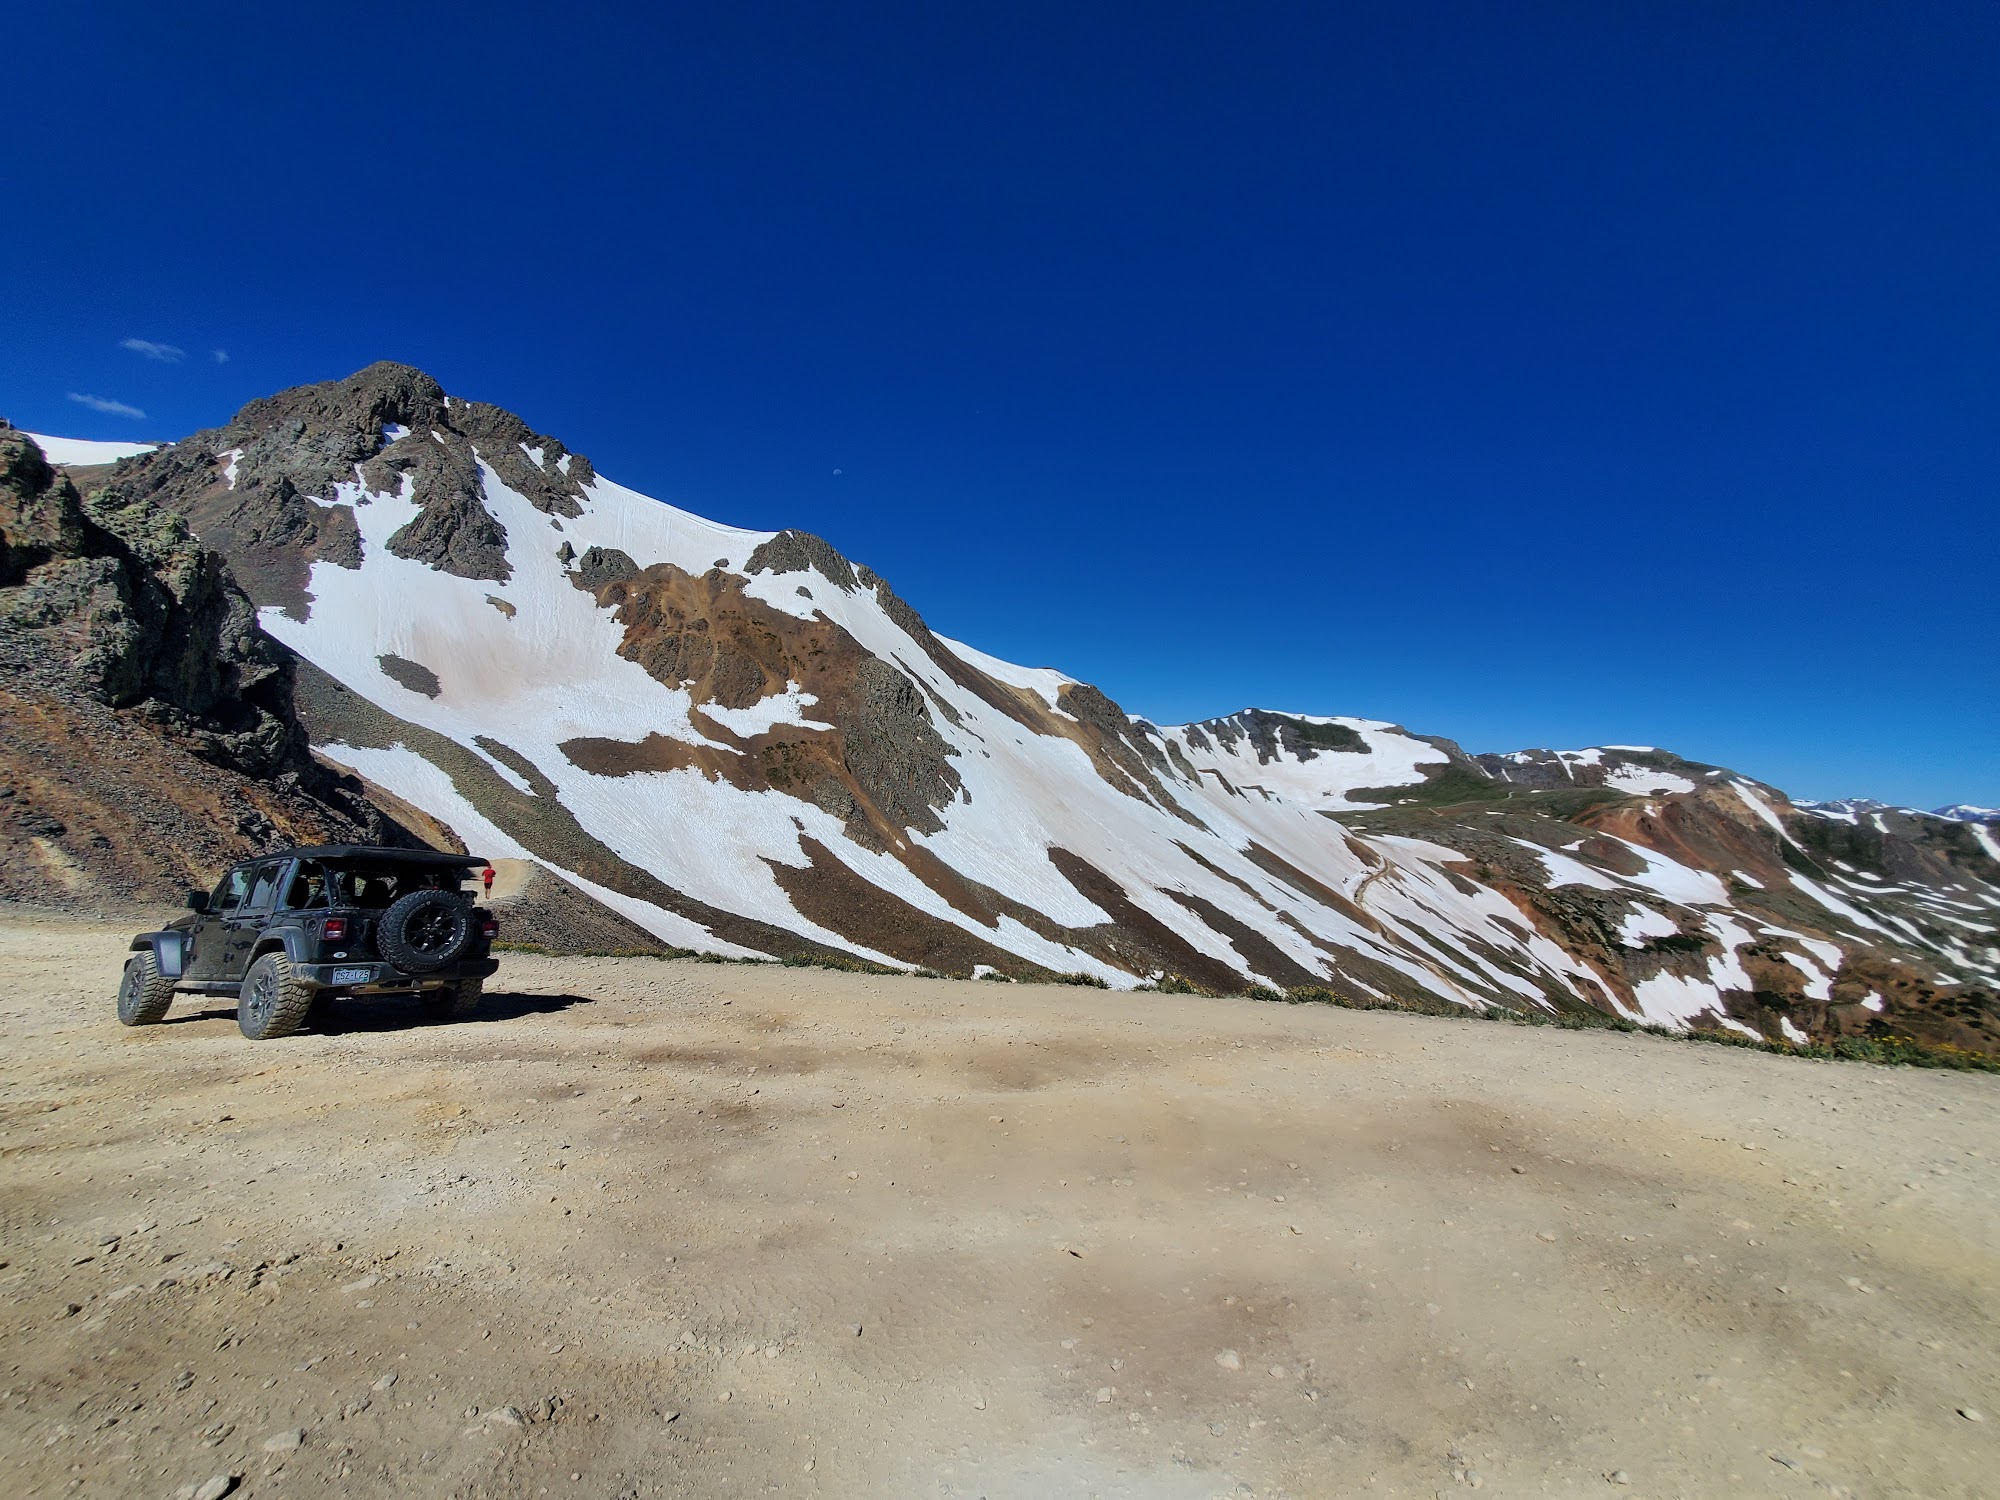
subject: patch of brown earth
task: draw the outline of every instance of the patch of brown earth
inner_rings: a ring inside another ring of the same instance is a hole
[[[615,778],[644,773],[664,773],[682,769],[696,769],[707,779],[739,784],[741,755],[715,746],[699,744],[652,732],[639,742],[593,737],[580,737],[562,742],[559,747],[569,762],[594,775]],[[723,767],[728,766],[731,774],[725,776]]]
[[[615,571],[595,593],[626,630],[619,651],[667,686],[687,689],[696,706],[746,709],[795,685],[817,701],[806,711],[829,726],[828,733],[804,734],[787,725],[747,740],[703,719],[712,739],[746,749],[744,757],[698,756],[693,763],[746,789],[771,786],[809,799],[844,819],[852,835],[872,847],[895,847],[907,827],[934,833],[944,826],[937,813],[957,795],[961,782],[949,762],[952,751],[935,729],[924,694],[899,669],[865,651],[853,637],[823,614],[802,622],[748,595],[744,578],[714,569],[698,578],[673,565],[659,564],[630,575]],[[663,757],[688,763],[685,753],[657,745],[620,756],[602,744],[579,748],[596,763],[655,769]]]
[[[140,901],[176,901],[189,888],[209,888],[222,868],[259,849],[328,842],[416,843],[364,800],[358,782],[346,782],[348,815],[289,781],[261,782],[209,763],[191,752],[166,729],[138,714],[0,684],[0,900],[118,911]]]
[[[377,657],[378,666],[385,676],[411,691],[430,698],[437,698],[441,692],[441,684],[435,673],[423,665],[394,654],[382,654]]]

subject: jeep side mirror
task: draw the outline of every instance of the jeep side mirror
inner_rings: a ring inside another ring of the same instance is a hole
[[[192,890],[187,893],[186,900],[186,907],[196,913],[206,913],[210,907],[210,897],[208,891]]]

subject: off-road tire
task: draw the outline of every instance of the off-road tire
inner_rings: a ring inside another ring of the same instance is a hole
[[[126,964],[117,999],[117,1011],[121,1023],[130,1026],[157,1024],[166,1016],[173,998],[174,982],[161,975],[156,956],[150,949],[134,955]]]
[[[445,968],[463,958],[476,939],[477,932],[469,903],[456,894],[440,890],[427,889],[410,892],[394,901],[384,912],[377,930],[376,943],[381,955],[406,974],[429,974]]]
[[[276,950],[261,956],[253,962],[240,987],[238,1009],[239,1030],[248,1038],[261,1040],[279,1038],[295,1034],[303,1028],[317,989],[297,980],[288,956]]]
[[[426,1019],[435,1022],[463,1020],[475,1014],[483,999],[483,977],[473,977],[457,981],[455,985],[424,992],[420,998],[420,1003]]]

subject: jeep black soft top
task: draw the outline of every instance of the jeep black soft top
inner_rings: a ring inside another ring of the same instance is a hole
[[[362,845],[303,846],[246,860],[227,871],[212,892],[189,892],[189,914],[133,940],[118,998],[119,1018],[130,1026],[163,1020],[176,992],[235,995],[244,1035],[264,1040],[302,1029],[315,1005],[337,995],[415,995],[434,1018],[469,1015],[479,1003],[485,978],[498,969],[489,948],[498,926],[461,889],[470,874],[488,862],[476,856]]]

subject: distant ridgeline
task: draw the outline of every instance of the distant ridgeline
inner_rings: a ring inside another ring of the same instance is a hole
[[[2000,828],[1991,812],[1802,804],[1735,772],[1639,746],[1479,755],[1384,722],[1250,710],[1197,724],[1156,727],[1059,671],[1018,667],[934,634],[887,582],[813,535],[723,527],[619,486],[509,412],[448,396],[421,371],[384,364],[250,404],[229,425],[91,472],[88,515],[182,517],[191,531],[147,566],[203,573],[256,606],[227,615],[234,659],[270,664],[265,678],[239,668],[215,704],[270,715],[270,755],[236,764],[231,793],[267,820],[233,842],[288,836],[319,813],[542,866],[543,911],[584,909],[659,949],[1221,992],[1317,991],[1359,1003],[1616,1017],[1793,1042],[1898,1035],[1943,1048],[2000,1051]],[[36,850],[35,877],[10,875],[5,895],[84,899],[131,850],[98,856],[82,821],[61,834],[9,832]],[[64,503],[17,484],[7,536]],[[132,725],[160,717],[126,694],[90,700]],[[55,752],[9,741],[4,772]],[[48,561],[0,580],[13,601]],[[72,637],[51,634],[37,689]],[[76,683],[92,680],[89,651],[70,651]],[[188,874],[145,870],[155,894]],[[541,941],[571,942],[553,916]],[[11,620],[47,607],[7,603]]]

